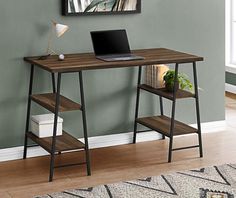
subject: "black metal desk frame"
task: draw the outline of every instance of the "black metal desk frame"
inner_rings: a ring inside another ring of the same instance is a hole
[[[177,100],[176,93],[178,81],[178,77],[179,65],[177,62],[175,65],[175,76],[174,89],[172,103],[171,123],[170,125],[169,146],[168,162],[171,162],[172,158],[172,151],[176,151],[186,149],[196,148],[199,147],[200,158],[201,157],[203,157],[202,139],[201,130],[200,112],[199,105],[198,83],[197,77],[196,62],[192,62],[193,67],[194,87],[194,95],[196,106],[197,130],[199,144],[198,145],[190,146],[186,147],[176,148],[173,149],[174,129],[175,125],[175,120],[176,100]],[[135,117],[134,130],[133,143],[136,143],[136,136],[138,132],[137,129],[138,122],[137,122],[139,111],[139,106],[141,86],[142,70],[142,65],[141,67],[140,65],[138,74],[137,93],[136,100]],[[161,115],[164,115],[163,101],[163,97],[159,96],[160,107],[160,111]],[[165,135],[163,133],[162,135],[162,139],[165,139]],[[153,128],[153,130],[157,130],[155,129]],[[157,132],[161,133],[160,131]]]
[[[86,112],[84,94],[83,80],[82,71],[78,71],[79,77],[80,93],[81,101],[81,107],[83,123],[84,140],[85,144],[85,150],[86,162],[84,163],[70,164],[55,166],[55,155],[61,153],[55,153],[56,137],[57,127],[57,123],[59,112],[60,97],[61,87],[61,77],[63,73],[64,72],[61,72],[57,73],[57,82],[56,84],[55,73],[51,73],[52,83],[53,93],[56,93],[56,100],[54,121],[53,134],[51,149],[51,151],[50,156],[51,154],[50,163],[50,168],[49,181],[50,183],[53,179],[54,172],[54,168],[58,168],[68,166],[80,165],[85,164],[87,165],[87,176],[91,175],[90,160],[89,151],[88,138],[87,131]],[[31,111],[31,101],[32,101],[31,97],[33,88],[34,72],[34,67],[36,67],[32,64],[31,66],[30,79],[28,97],[27,113],[26,122],[25,132],[24,151],[23,157],[25,160],[27,156],[28,140],[28,136],[27,134],[29,130],[30,117]]]

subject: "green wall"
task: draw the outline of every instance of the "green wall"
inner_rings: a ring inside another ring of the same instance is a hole
[[[30,67],[21,59],[25,56],[38,55],[45,53],[51,19],[70,25],[70,29],[60,40],[54,39],[54,48],[63,53],[84,52],[92,50],[89,32],[93,30],[123,28],[127,29],[132,49],[158,47],[165,47],[200,55],[205,57],[205,61],[198,64],[199,86],[204,90],[200,92],[202,122],[221,120],[224,119],[224,48],[224,1],[220,0],[142,0],[142,14],[75,17],[65,17],[60,15],[60,1],[54,0],[23,0],[17,1],[9,0],[0,2],[0,83],[0,148],[12,147],[22,145],[25,123],[26,107]],[[132,131],[133,120],[134,116],[135,86],[137,79],[137,69],[114,69],[84,72],[86,102],[87,107],[89,136],[93,136]],[[77,74],[67,74],[62,77],[62,93],[75,100],[79,97]],[[177,106],[178,118],[189,123],[195,123],[195,112],[193,100],[179,101]],[[81,112],[63,113],[65,129],[76,135],[81,137]],[[158,112],[157,98],[148,94],[142,94],[141,107],[141,115],[146,115]],[[51,87],[50,74],[37,69],[34,92],[50,91]],[[192,78],[190,64],[182,67]],[[33,105],[34,114],[46,112]],[[166,102],[167,110],[170,110],[170,103]]]

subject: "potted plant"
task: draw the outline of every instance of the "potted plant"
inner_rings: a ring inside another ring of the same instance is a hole
[[[177,89],[188,90],[192,92],[193,90],[193,85],[186,74],[182,73],[179,73],[178,76],[178,80],[176,88]],[[168,70],[165,74],[163,78],[163,79],[165,83],[165,87],[167,91],[172,92],[174,91],[174,85],[175,75],[175,71],[173,70]]]

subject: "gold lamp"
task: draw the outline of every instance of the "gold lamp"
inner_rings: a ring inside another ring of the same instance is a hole
[[[50,56],[54,54],[54,55],[58,55],[57,54],[53,49],[52,51],[51,45],[52,47],[53,34],[55,30],[55,33],[58,38],[62,36],[69,28],[67,25],[56,23],[58,22],[52,21],[51,31],[50,34],[48,42],[48,45],[46,53],[47,55],[40,57],[40,59],[46,59]],[[61,54],[60,56],[62,56]]]

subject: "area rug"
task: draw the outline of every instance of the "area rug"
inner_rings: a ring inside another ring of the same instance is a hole
[[[121,182],[113,184],[110,184],[87,188],[80,188],[71,190],[67,190],[59,193],[54,193],[42,196],[37,196],[37,198],[108,198],[232,198],[236,197],[236,164],[224,164],[226,165],[216,166],[198,169],[178,172],[166,175],[156,176],[130,181]]]

